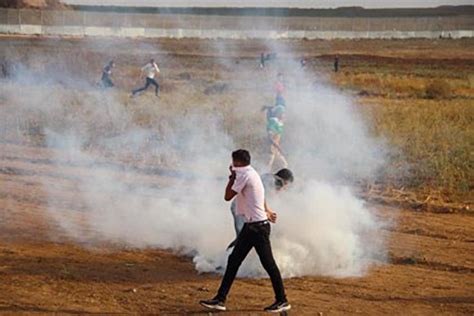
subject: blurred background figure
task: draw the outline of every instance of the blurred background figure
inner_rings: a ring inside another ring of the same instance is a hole
[[[260,68],[265,68],[265,60],[266,62],[265,54],[263,51],[260,56]]]
[[[110,77],[112,74],[112,70],[115,66],[115,64],[113,60],[112,60],[104,66],[102,73],[101,82],[101,86],[104,88],[109,88],[114,86],[114,85]]]
[[[304,57],[300,59],[300,64],[301,68],[305,68],[307,64],[307,62],[306,57],[305,59]]]
[[[275,86],[275,91],[276,95],[275,100],[275,104],[276,106],[280,105],[282,106],[286,106],[286,102],[284,96],[285,90],[284,77],[282,73],[278,73],[277,76],[277,80]]]
[[[154,79],[156,75],[160,73],[160,71],[154,59],[151,59],[150,62],[141,68],[141,74],[140,76],[146,75],[146,81],[144,86],[143,87],[132,90],[132,96],[134,96],[138,93],[147,89],[150,85],[154,85],[155,87],[155,95],[158,96],[159,92],[159,87],[160,89],[158,82]]]

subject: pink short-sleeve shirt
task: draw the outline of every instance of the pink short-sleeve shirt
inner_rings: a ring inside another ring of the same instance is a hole
[[[260,177],[253,167],[249,166],[244,167],[233,167],[233,169],[236,173],[236,178],[232,188],[233,191],[237,193],[236,200],[236,213],[244,216],[247,222],[255,222],[267,220],[267,216],[264,208],[265,196],[264,186]]]

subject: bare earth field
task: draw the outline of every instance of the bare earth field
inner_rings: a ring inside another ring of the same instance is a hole
[[[197,274],[190,259],[165,250],[153,249],[138,250],[113,244],[82,245],[72,241],[61,229],[42,215],[52,206],[47,203],[52,196],[55,201],[54,208],[81,223],[81,206],[74,202],[73,188],[78,179],[88,176],[88,167],[64,163],[59,166],[52,164],[53,150],[39,146],[35,141],[17,143],[5,136],[0,144],[0,313],[53,313],[92,314],[119,313],[178,315],[183,314],[207,314],[196,302],[212,295],[219,285],[219,276],[211,274]],[[455,174],[456,182],[465,181],[467,185],[458,187],[442,181],[445,169],[433,174],[415,173],[425,185],[406,183],[396,187],[398,192],[409,193],[422,199],[436,195],[438,205],[449,207],[411,207],[411,203],[397,203],[397,199],[382,200],[369,191],[364,193],[378,210],[378,216],[390,219],[393,225],[384,232],[388,238],[389,263],[372,267],[366,276],[355,278],[304,277],[285,280],[292,306],[291,315],[336,315],[342,314],[383,315],[474,315],[474,214],[472,210],[472,157],[462,155],[473,151],[469,144],[457,151],[461,162],[452,168],[463,171]],[[404,109],[404,102],[426,106],[457,106],[467,119],[455,118],[462,130],[471,123],[474,83],[468,83],[474,71],[474,40],[446,41],[410,41],[320,41],[295,43],[295,50],[312,59],[311,65],[321,76],[353,94],[379,121],[378,129],[390,130],[389,139],[394,141],[405,136],[403,123],[393,132],[378,114],[391,112],[374,112],[380,104],[391,110],[396,105]],[[223,42],[232,56],[223,56],[196,40],[162,41],[158,51],[152,42],[135,42],[105,41],[108,48],[98,47],[93,40],[87,41],[87,48],[78,40],[0,38],[1,60],[21,60],[33,67],[42,61],[34,60],[34,52],[43,51],[68,57],[79,75],[93,82],[88,73],[98,73],[113,48],[116,63],[123,63],[126,73],[135,75],[134,65],[146,59],[149,51],[157,52],[164,73],[162,102],[172,104],[171,95],[186,83],[203,90],[230,78],[223,77],[216,69],[224,66],[210,62],[209,57],[227,58],[258,71],[255,58],[263,47],[253,42]],[[229,315],[257,315],[272,299],[270,282],[266,279],[237,279],[228,300]],[[439,100],[425,99],[424,84],[434,78],[442,78],[455,82],[448,98]],[[127,174],[127,181],[157,183],[172,181],[173,176],[137,171]],[[129,76],[115,78],[120,92],[124,95],[137,81]],[[330,70],[332,59],[335,54],[342,56],[342,75],[335,78]],[[392,82],[403,82],[407,78],[419,80],[420,89],[416,90]],[[414,161],[434,156],[406,147]],[[456,133],[457,140],[463,145],[471,134]],[[80,64],[81,57],[89,61],[87,65]],[[387,174],[386,187],[393,177]],[[135,99],[128,106],[138,106]],[[381,72],[387,73],[387,77],[378,77]],[[84,232],[94,236],[94,230]]]

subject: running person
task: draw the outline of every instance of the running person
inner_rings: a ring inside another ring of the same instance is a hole
[[[154,59],[151,59],[150,62],[143,67],[141,69],[141,77],[144,73],[146,76],[146,81],[145,86],[142,87],[134,90],[132,90],[132,96],[134,96],[138,93],[147,89],[150,85],[154,85],[155,87],[155,95],[158,96],[159,90],[159,85],[155,79],[155,75],[160,73],[160,71]]]
[[[115,66],[115,64],[113,60],[108,63],[108,64],[104,66],[102,73],[101,82],[102,87],[105,88],[109,88],[114,86],[114,85],[110,77],[112,74],[112,70]]]
[[[263,310],[276,313],[289,310],[291,307],[287,300],[280,272],[274,260],[270,240],[270,222],[276,222],[277,216],[268,206],[265,200],[264,186],[260,177],[250,164],[251,160],[249,152],[243,149],[232,152],[233,165],[231,168],[231,174],[225,192],[224,200],[229,201],[236,197],[236,207],[239,214],[243,214],[246,221],[240,234],[233,250],[228,259],[227,267],[217,294],[213,299],[200,301],[201,305],[207,308],[222,311],[226,310],[225,303],[227,296],[241,264],[250,251],[254,246],[264,268],[270,277],[275,295],[275,302]]]
[[[284,168],[273,174],[270,173],[262,175],[262,180],[266,194],[266,197],[275,194],[280,193],[286,189],[290,183],[292,183],[294,180],[293,174],[291,170]],[[245,221],[245,217],[242,215],[237,213],[236,204],[236,200],[232,201],[230,209],[233,217],[234,222],[234,226],[236,237],[229,245],[227,249],[234,247],[238,237],[244,225]]]

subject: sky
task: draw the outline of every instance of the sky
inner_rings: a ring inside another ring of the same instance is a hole
[[[285,7],[308,8],[331,8],[347,6],[360,6],[368,8],[399,8],[422,7],[434,7],[444,5],[474,5],[474,0],[398,0],[396,1],[376,0],[286,0],[62,0],[64,3],[82,5],[105,5],[140,6],[155,7],[153,6],[172,7],[226,7],[230,6],[235,7]]]

